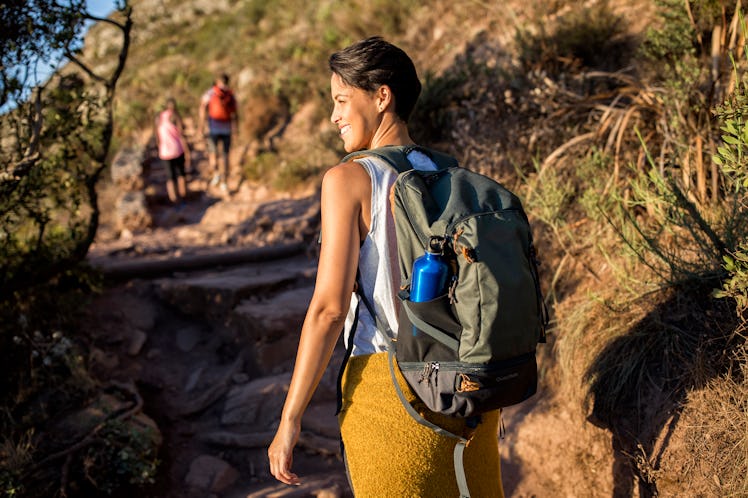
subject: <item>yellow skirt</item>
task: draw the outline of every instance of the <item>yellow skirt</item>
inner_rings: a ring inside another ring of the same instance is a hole
[[[357,498],[407,497],[418,498],[448,498],[459,497],[454,469],[453,452],[457,440],[439,434],[415,421],[405,410],[393,386],[386,353],[350,357],[343,378],[343,408],[339,416],[339,420],[346,458],[346,463],[354,493]],[[498,428],[500,412],[496,411],[482,415],[482,420],[464,452],[464,465],[471,498],[503,498],[498,447]],[[420,414],[432,422],[456,434],[462,434],[466,428],[463,419],[442,416],[429,411],[408,387],[405,380],[396,368],[397,378],[402,390]]]

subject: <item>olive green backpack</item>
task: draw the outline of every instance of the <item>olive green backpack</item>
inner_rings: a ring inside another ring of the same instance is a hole
[[[547,318],[540,287],[530,224],[518,197],[492,179],[459,166],[455,158],[418,146],[388,146],[347,155],[343,162],[362,156],[375,156],[385,160],[399,172],[394,188],[394,217],[402,285],[398,337],[390,349],[390,368],[394,378],[394,368],[398,367],[411,388],[430,410],[447,415],[468,418],[468,424],[477,424],[481,413],[519,403],[536,393],[537,383],[536,344],[544,341]],[[413,261],[424,253],[428,245],[441,249],[452,270],[448,291],[434,300],[418,303],[408,300]],[[462,466],[462,452],[467,439],[448,432],[424,419],[407,403],[395,380],[398,394],[409,413],[421,423],[439,432],[460,440],[455,450],[455,464],[461,496],[469,496]],[[437,171],[414,170],[406,156],[414,148],[428,155],[437,165]],[[376,319],[371,306],[364,297],[363,302]],[[377,318],[377,325],[384,330],[385,324]],[[413,326],[423,333],[412,334]]]

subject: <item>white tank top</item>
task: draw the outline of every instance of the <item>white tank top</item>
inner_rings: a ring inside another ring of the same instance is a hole
[[[390,339],[395,339],[397,331],[397,308],[396,303],[400,282],[400,274],[396,243],[396,235],[389,197],[391,188],[398,175],[397,171],[385,161],[376,157],[363,157],[355,160],[368,172],[372,182],[371,213],[370,229],[361,247],[358,267],[362,291],[373,306],[381,321],[389,327]],[[363,302],[359,304],[359,296],[354,292],[345,325],[345,342],[348,346],[357,304],[359,308],[358,324],[355,334],[352,355],[361,355],[387,351],[387,341],[377,329],[375,320],[369,313]],[[423,152],[413,151],[408,154],[408,159],[416,170],[436,170],[436,165]]]

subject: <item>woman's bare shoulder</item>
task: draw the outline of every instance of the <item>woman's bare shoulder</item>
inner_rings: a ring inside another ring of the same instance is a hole
[[[325,172],[323,179],[323,185],[325,184],[345,189],[350,189],[358,187],[364,187],[369,186],[370,182],[369,176],[365,169],[358,163],[353,160],[348,162],[340,163],[332,167]]]

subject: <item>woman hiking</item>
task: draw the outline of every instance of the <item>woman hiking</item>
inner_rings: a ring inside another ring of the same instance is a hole
[[[183,207],[186,197],[185,169],[190,167],[190,151],[183,134],[184,128],[182,119],[177,109],[176,99],[170,97],[166,101],[166,106],[157,116],[155,120],[155,134],[157,141],[159,158],[169,174],[166,184],[168,199],[179,208]]]
[[[278,429],[268,451],[270,471],[279,481],[292,485],[300,485],[300,478],[292,471],[293,449],[299,438],[302,416],[327,366],[341,330],[345,329],[346,344],[357,313],[358,317],[351,353],[342,378],[342,409],[338,415],[349,482],[357,498],[393,497],[459,497],[453,463],[454,439],[439,434],[410,418],[396,393],[389,370],[387,351],[389,341],[378,328],[366,306],[358,306],[358,293],[363,294],[389,331],[397,331],[396,298],[400,282],[394,227],[389,200],[390,189],[397,176],[396,170],[381,158],[363,155],[330,168],[323,177],[321,196],[321,245],[315,288],[301,331],[295,366]],[[414,145],[406,126],[421,89],[413,62],[405,52],[377,36],[358,42],[330,56],[331,94],[334,104],[331,120],[337,127],[347,153],[391,145]],[[464,466],[472,497],[503,497],[497,439],[499,411],[484,414],[464,454]],[[465,432],[465,420],[431,413],[414,395],[398,370],[397,379],[402,390],[422,417],[453,432]],[[423,151],[412,150],[407,157],[415,169],[433,170],[437,167]]]

